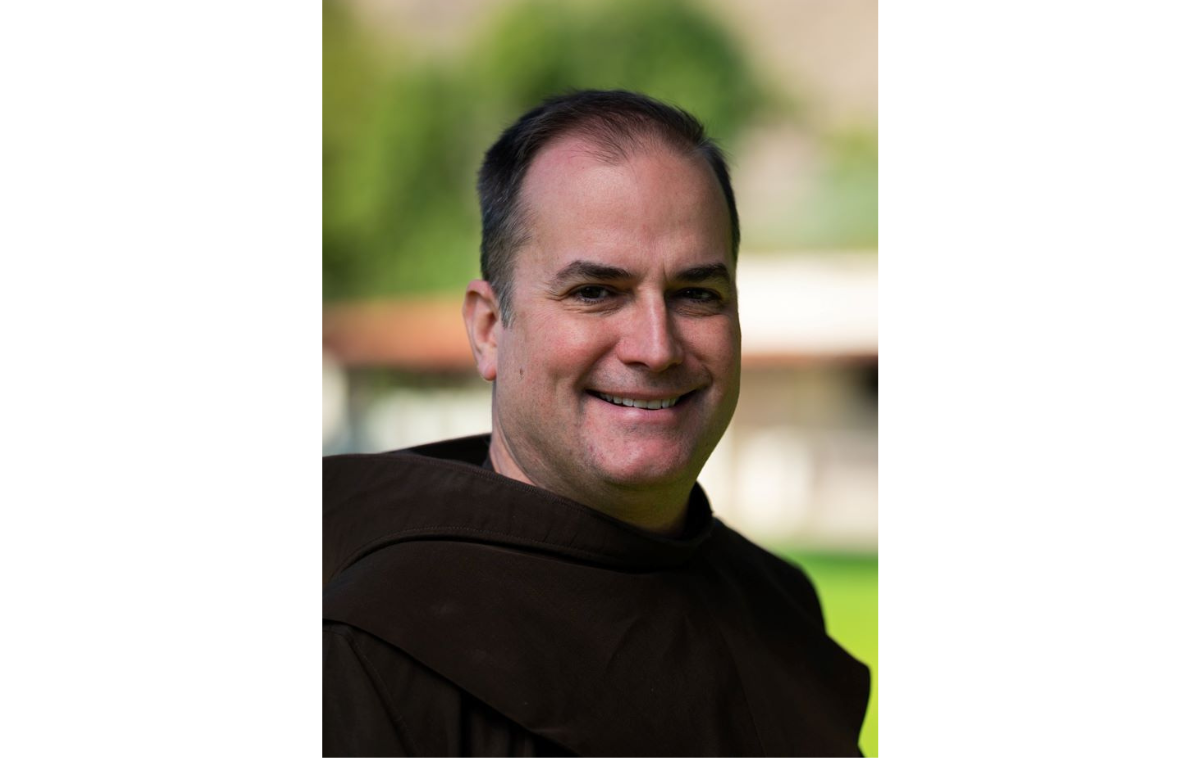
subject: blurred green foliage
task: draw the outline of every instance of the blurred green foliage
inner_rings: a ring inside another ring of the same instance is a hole
[[[471,141],[470,94],[461,91],[464,83],[452,72],[431,67],[403,66],[396,73],[382,55],[373,55],[373,41],[357,28],[342,4],[324,4],[324,91],[323,200],[324,294],[326,299],[365,297],[442,288],[451,283],[460,285],[474,274],[470,251],[479,230],[472,206],[470,180],[473,160],[463,146]]]
[[[818,191],[804,209],[798,233],[799,242],[804,246],[822,248],[876,248],[878,238],[878,160],[877,135],[874,130],[851,129],[829,135],[825,140],[825,163],[818,181]]]
[[[685,108],[700,118],[714,138],[736,155],[735,142],[746,126],[765,115],[795,119],[802,110],[765,84],[732,34],[698,4],[684,0],[607,0],[524,0],[501,6],[460,53],[435,57],[409,55],[404,45],[388,44],[362,27],[348,3],[328,0],[324,3],[323,292],[326,301],[460,290],[466,281],[478,275],[479,220],[474,195],[475,174],[486,148],[513,119],[546,97],[573,88],[624,88],[643,92]],[[873,130],[819,136],[822,168],[814,195],[794,203],[795,213],[783,212],[780,228],[768,236],[773,247],[873,248],[876,244],[877,149]]]
[[[641,91],[685,108],[700,118],[717,141],[728,143],[764,102],[765,94],[750,69],[747,59],[727,30],[692,3],[675,0],[612,0],[602,3],[562,2],[558,0],[534,0],[509,7],[470,54],[466,66],[470,80],[484,83],[494,106],[488,115],[499,119],[498,127],[548,95],[571,88],[622,88]]]
[[[511,121],[547,96],[573,88],[624,88],[645,92],[694,112],[720,142],[726,145],[768,100],[740,49],[721,25],[691,3],[673,0],[590,3],[532,0],[505,7],[458,58],[419,63],[372,54],[374,41],[355,25],[347,6],[333,1],[324,4],[324,296],[327,301],[459,288],[478,272],[479,221],[473,193],[474,176],[485,149]]]

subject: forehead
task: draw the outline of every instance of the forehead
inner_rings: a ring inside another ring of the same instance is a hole
[[[546,146],[531,163],[522,190],[530,243],[518,256],[517,271],[536,263],[549,265],[566,256],[620,257],[623,265],[660,261],[692,265],[722,261],[732,268],[730,220],[722,191],[710,166],[698,155],[681,155],[676,150],[651,143],[631,149],[627,157],[613,161],[599,159],[595,147],[583,136],[565,136]]]

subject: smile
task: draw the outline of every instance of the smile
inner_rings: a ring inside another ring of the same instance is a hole
[[[612,404],[621,406],[652,410],[667,409],[675,405],[683,396],[677,396],[659,399],[646,400],[626,398],[599,392],[592,394]]]

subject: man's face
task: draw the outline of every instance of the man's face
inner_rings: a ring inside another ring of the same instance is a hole
[[[715,176],[702,159],[682,157],[664,148],[649,147],[614,165],[589,156],[585,141],[568,137],[549,145],[533,162],[524,181],[523,198],[529,213],[530,242],[516,254],[512,293],[512,321],[497,330],[494,432],[502,435],[517,464],[534,484],[582,500],[622,489],[633,491],[691,484],[727,427],[736,406],[740,376],[740,336],[728,211]]]

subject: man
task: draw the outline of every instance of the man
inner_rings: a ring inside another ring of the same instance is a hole
[[[639,94],[587,91],[550,99],[511,126],[486,155],[478,186],[483,217],[482,278],[469,284],[462,311],[478,371],[493,387],[492,434],[379,455],[326,458],[325,754],[854,755],[869,691],[868,671],[827,637],[815,590],[803,574],[715,520],[696,477],[732,418],[739,390],[740,338],[735,281],[738,220],[725,162],[694,117]]]

